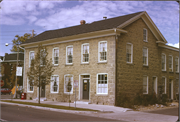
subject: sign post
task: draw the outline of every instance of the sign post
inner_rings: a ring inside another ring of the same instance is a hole
[[[75,110],[76,108],[76,89],[78,86],[78,80],[74,80],[74,84],[75,92]]]

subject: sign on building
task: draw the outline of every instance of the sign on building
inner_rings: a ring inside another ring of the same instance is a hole
[[[74,87],[77,88],[78,86],[78,80],[74,80]]]
[[[16,76],[22,76],[22,67],[17,67],[16,70]]]

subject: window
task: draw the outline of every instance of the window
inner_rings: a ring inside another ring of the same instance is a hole
[[[54,74],[51,78],[52,82],[51,83],[51,93],[58,93],[59,89],[59,76],[55,75]]]
[[[88,63],[89,61],[89,44],[83,44],[82,47],[82,63]]]
[[[53,48],[53,56],[52,60],[53,58],[53,63],[54,65],[58,65],[59,55],[59,48]]]
[[[97,74],[97,94],[108,94],[108,87],[107,78],[107,74]]]
[[[179,79],[176,79],[176,94],[179,94]]]
[[[65,75],[64,78],[64,93],[73,93],[73,75],[67,74],[69,75]]]
[[[126,58],[127,56],[126,60],[127,58],[127,63],[132,63],[132,59],[133,55],[132,53],[133,49],[133,45],[129,43],[126,45]]]
[[[175,59],[175,68],[176,72],[179,72],[179,58],[177,56]]]
[[[148,76],[143,76],[143,94],[148,94]]]
[[[33,82],[33,80],[30,84],[29,79],[27,79],[27,92],[33,92],[34,91]]]
[[[99,55],[98,53],[99,57],[99,59],[98,57],[100,63],[101,62],[106,62],[107,60],[107,41],[103,41],[99,42]]]
[[[29,68],[31,66],[31,62],[34,58],[34,51],[30,51],[29,54]]]
[[[153,77],[153,86],[152,84],[153,88],[153,93],[156,93],[157,95],[158,90],[158,86],[157,88],[158,84],[157,81],[157,77]]]
[[[166,78],[164,77],[162,77],[162,93],[165,94],[166,94]]]
[[[143,41],[147,42],[147,29],[143,29]]]
[[[166,55],[164,54],[162,54],[162,70],[165,71],[166,71]]]
[[[73,62],[73,46],[67,46],[66,51],[66,57],[67,55],[66,60],[66,64],[72,64]]]
[[[148,48],[143,48],[143,65],[148,65]]]
[[[173,70],[173,57],[171,56],[169,56],[169,71],[172,72]]]

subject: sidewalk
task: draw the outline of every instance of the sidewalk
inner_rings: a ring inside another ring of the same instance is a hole
[[[80,111],[66,110],[50,108],[40,107],[36,106],[17,104],[20,106],[25,106],[32,107],[37,109],[41,109],[53,111],[70,113],[79,114],[89,116],[99,117],[104,118],[120,120],[127,121],[131,121],[148,122],[175,122],[178,118],[178,116],[172,116],[168,115],[156,114],[144,112],[133,111],[132,109],[119,107],[106,105],[88,104],[77,103],[76,106],[76,107],[81,108],[85,108],[98,110],[102,112],[100,112]],[[47,104],[60,105],[65,106],[69,106],[69,103],[65,102],[47,101],[41,101],[41,103]],[[13,99],[13,101],[14,101],[33,102],[38,103],[38,101],[32,100],[27,100]],[[75,105],[74,103],[70,103],[71,108],[72,107],[75,107]],[[1,102],[2,105],[2,103],[7,104],[16,104],[14,103],[7,103]],[[5,100],[9,100],[11,99],[7,99]]]

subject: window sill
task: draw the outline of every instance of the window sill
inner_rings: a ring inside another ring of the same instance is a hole
[[[89,62],[85,63],[82,62],[81,65],[89,65]]]
[[[72,95],[73,93],[74,92],[68,93],[70,92],[64,92],[64,94],[69,95],[69,94]]]
[[[173,71],[169,71],[169,73],[175,73]]]
[[[95,96],[108,96],[108,94],[95,94]]]
[[[57,64],[53,64],[54,67],[60,66]]]
[[[162,72],[168,72],[166,70],[162,70]]]
[[[107,63],[107,61],[102,61],[104,62],[97,62],[98,64],[101,63]]]
[[[60,92],[52,92],[49,94],[58,94]]]
[[[64,65],[69,66],[73,65],[73,63],[71,64],[66,64]]]
[[[34,93],[34,91],[27,91],[27,93]]]
[[[134,64],[130,62],[126,62],[126,64],[131,65],[132,65]]]
[[[145,67],[150,67],[147,65],[142,65]]]
[[[143,40],[145,42],[149,42],[147,40]]]

